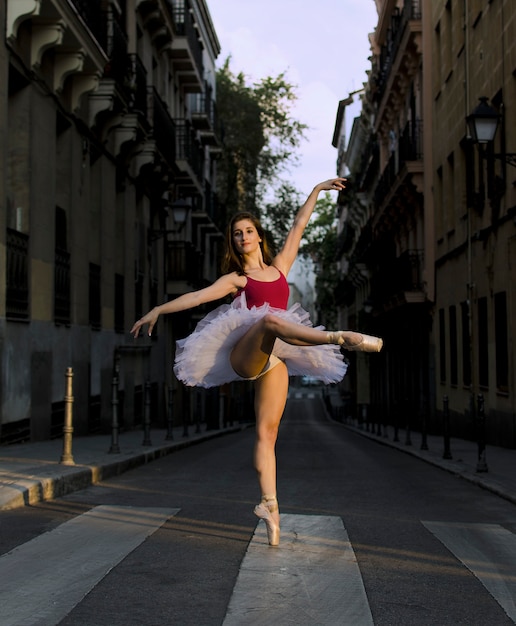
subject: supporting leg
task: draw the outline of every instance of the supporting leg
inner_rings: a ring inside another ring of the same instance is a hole
[[[275,448],[280,421],[286,404],[288,389],[288,373],[285,364],[280,363],[255,382],[256,439],[254,453],[254,463],[258,478],[262,498],[260,503],[255,509],[255,513],[266,521],[269,542],[272,545],[277,545],[279,541],[279,532],[280,516],[277,502],[276,461]]]

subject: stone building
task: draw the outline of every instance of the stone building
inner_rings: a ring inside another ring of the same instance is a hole
[[[452,2],[432,7],[431,28],[433,45],[431,87],[434,123],[432,161],[432,172],[435,212],[435,260],[436,293],[434,319],[436,402],[440,407],[446,395],[454,429],[462,434],[474,432],[473,422],[484,409],[489,440],[500,445],[516,447],[516,343],[516,174],[514,153],[516,149],[516,3],[505,0],[472,0],[466,3]],[[486,98],[499,124],[494,140],[478,144],[466,121],[479,105],[479,98]]]
[[[362,98],[364,110],[356,120],[347,146],[338,155],[349,168],[356,196],[351,202],[341,198],[342,229],[340,250],[346,271],[341,286],[341,298],[350,323],[385,337],[385,348],[380,358],[360,355],[367,362],[357,376],[355,410],[359,417],[367,416],[381,428],[382,423],[441,431],[443,413],[449,416],[453,435],[475,438],[484,414],[488,442],[516,447],[514,314],[516,299],[514,230],[516,197],[514,159],[509,152],[516,149],[516,3],[505,0],[426,2],[415,0],[376,0],[379,21],[371,37],[372,65]],[[485,97],[499,127],[494,141],[476,146],[467,122],[481,97]]]
[[[158,324],[159,341],[143,338],[135,342],[128,333],[134,321],[157,302],[211,282],[216,276],[224,215],[215,193],[218,145],[215,95],[215,61],[220,49],[205,0],[8,0],[0,4],[0,22],[4,35],[0,50],[0,296],[0,443],[56,437],[62,432],[66,368],[74,368],[74,432],[84,435],[109,426],[115,403],[122,427],[139,424],[150,406],[153,418],[165,424],[171,399],[180,409],[191,396],[174,382],[171,368],[173,340],[191,330],[192,319],[181,315]]]

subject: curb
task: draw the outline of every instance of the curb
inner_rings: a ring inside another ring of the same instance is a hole
[[[54,499],[76,491],[84,489],[112,476],[116,476],[135,468],[166,456],[172,453],[212,439],[244,430],[250,425],[243,424],[220,431],[208,432],[194,438],[153,447],[143,452],[133,453],[116,453],[117,459],[109,462],[96,464],[79,464],[71,466],[63,465],[49,465],[44,477],[31,477],[15,479],[9,484],[2,486],[0,497],[0,511],[5,511]]]

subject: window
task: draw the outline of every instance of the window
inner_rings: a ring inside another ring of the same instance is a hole
[[[115,274],[115,305],[114,316],[115,332],[120,333],[125,333],[125,310],[124,306],[125,284],[124,276],[120,274]]]
[[[435,62],[433,65],[433,93],[437,95],[440,91],[442,86],[442,78],[441,74],[443,66],[443,58],[441,30],[441,24],[439,21],[435,28],[434,44],[435,58]]]
[[[90,262],[89,269],[89,322],[92,329],[96,330],[100,330],[101,326],[101,270],[100,266]]]
[[[6,314],[7,319],[22,320],[29,320],[29,260],[28,256],[29,244],[29,237],[25,234],[11,228],[7,228],[6,237]]]
[[[496,365],[496,380],[497,390],[504,392],[508,392],[508,366],[509,362],[508,353],[508,329],[506,292],[501,292],[494,295],[495,335]]]
[[[59,324],[70,325],[70,255],[67,244],[67,219],[66,212],[61,207],[56,207],[55,222],[55,245],[54,268],[54,320],[56,324]]]
[[[140,318],[144,313],[144,288],[145,266],[145,261],[147,253],[147,234],[144,224],[138,223],[135,227],[135,266],[134,287],[135,319]]]
[[[444,46],[442,53],[442,60],[443,64],[442,71],[442,79],[446,82],[449,78],[453,68],[453,30],[452,7],[450,0],[448,0],[445,7],[445,11],[443,29],[441,40]]]
[[[440,379],[441,383],[446,383],[446,354],[445,331],[445,313],[444,309],[439,309],[439,352],[440,374]]]
[[[461,302],[461,325],[462,347],[462,362],[463,384],[466,388],[471,386],[471,352],[469,323],[469,307],[468,302]]]
[[[488,315],[487,298],[484,297],[479,298],[477,307],[478,311],[478,361],[479,383],[480,387],[487,387],[489,383],[488,343]]]
[[[456,308],[453,304],[449,309],[449,322],[450,344],[450,383],[453,385],[457,385],[458,381],[458,362],[457,339],[457,321]]]

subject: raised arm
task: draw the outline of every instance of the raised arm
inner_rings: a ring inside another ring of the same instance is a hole
[[[273,263],[286,276],[295,260],[297,255],[304,230],[309,221],[315,207],[320,192],[333,190],[340,191],[345,188],[346,179],[340,177],[327,180],[316,185],[315,186],[305,202],[301,207],[295,217],[291,228],[286,238],[284,245],[273,261]]]
[[[136,338],[139,334],[141,328],[148,323],[148,335],[150,336],[160,314],[174,313],[190,309],[205,303],[215,301],[235,292],[240,288],[245,286],[245,279],[234,272],[223,276],[208,287],[195,291],[186,293],[174,299],[155,307],[139,320],[135,322],[130,332]]]

